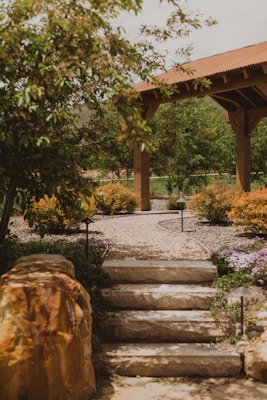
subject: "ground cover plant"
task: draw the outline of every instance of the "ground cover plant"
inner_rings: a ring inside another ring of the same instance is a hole
[[[252,329],[261,331],[256,322],[256,317],[258,310],[266,308],[267,270],[267,243],[266,238],[257,236],[251,239],[251,243],[247,245],[223,248],[214,253],[212,257],[213,263],[217,266],[218,272],[215,280],[215,284],[218,289],[218,293],[216,294],[212,308],[212,313],[217,319],[222,320],[227,319],[229,323],[227,335],[231,342],[235,342],[240,336],[236,330],[236,324],[240,323],[241,313],[239,298],[231,300],[235,289],[242,287],[248,288],[252,295],[245,299],[245,312],[246,328],[247,332]]]

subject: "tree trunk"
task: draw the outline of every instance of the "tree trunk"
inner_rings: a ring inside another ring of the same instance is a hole
[[[12,214],[13,207],[16,194],[16,187],[15,182],[11,182],[7,192],[6,199],[4,203],[4,206],[2,215],[0,223],[0,245],[4,240],[8,230],[9,221]]]

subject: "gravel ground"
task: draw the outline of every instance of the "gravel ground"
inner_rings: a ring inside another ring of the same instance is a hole
[[[165,201],[159,200],[152,203],[152,211],[132,214],[124,214],[117,216],[108,216],[96,215],[93,219],[94,223],[89,224],[89,238],[90,242],[95,242],[100,241],[104,243],[108,246],[108,251],[106,257],[110,259],[160,259],[205,259],[210,258],[211,253],[225,246],[237,246],[243,244],[251,243],[252,237],[245,234],[242,228],[230,226],[213,226],[209,224],[205,220],[200,221],[195,218],[186,210],[183,214],[183,232],[181,232],[181,213],[177,212],[168,213],[164,208]],[[23,242],[30,240],[40,240],[39,235],[29,228],[21,217],[14,217],[10,225],[10,231],[17,236]],[[72,234],[58,235],[46,235],[44,240],[51,241],[67,241],[71,242],[85,240],[85,225],[81,223],[80,230]]]

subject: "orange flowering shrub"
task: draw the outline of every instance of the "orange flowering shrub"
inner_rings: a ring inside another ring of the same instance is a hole
[[[241,225],[253,233],[258,234],[267,234],[267,189],[267,188],[254,190],[250,192],[245,192],[238,196],[233,199],[231,211],[228,212],[228,216],[234,225]]]
[[[214,224],[221,223],[227,221],[227,213],[231,208],[232,200],[234,197],[234,189],[222,186],[218,186],[209,185],[198,193],[190,198],[186,206],[196,215],[200,218],[206,218],[209,222]]]
[[[50,197],[46,195],[38,201],[33,200],[30,206],[26,211],[24,216],[30,226],[35,228],[40,234],[42,237],[46,232],[51,233],[56,233],[76,225],[81,222],[84,217],[92,215],[93,210],[91,210],[89,198],[75,193],[74,189],[68,189],[64,191],[58,188],[57,196],[54,194]]]
[[[94,192],[92,201],[91,202],[91,207],[93,210],[94,206],[101,210],[108,215],[113,214],[117,214],[123,211],[130,213],[134,211],[137,207],[139,203],[137,196],[129,189],[117,183],[110,183],[100,187]],[[105,195],[100,195],[102,191]]]

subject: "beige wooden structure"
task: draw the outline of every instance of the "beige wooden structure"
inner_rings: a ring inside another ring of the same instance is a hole
[[[194,97],[200,97],[209,96],[222,106],[226,111],[232,128],[236,135],[237,145],[236,176],[237,186],[246,191],[250,191],[250,137],[260,120],[267,116],[267,41],[259,44],[235,50],[183,64],[183,69],[190,70],[190,75],[179,68],[173,68],[158,76],[159,80],[174,87],[174,94],[167,99],[163,97],[159,88],[145,82],[137,85],[135,89],[141,96],[143,106],[142,113],[143,118],[148,120],[152,118],[160,104],[177,101]],[[135,191],[141,199],[141,210],[150,210],[149,179],[149,153],[141,152],[137,146],[135,150],[134,173]],[[202,78],[207,78],[211,83],[208,89],[198,82]]]

